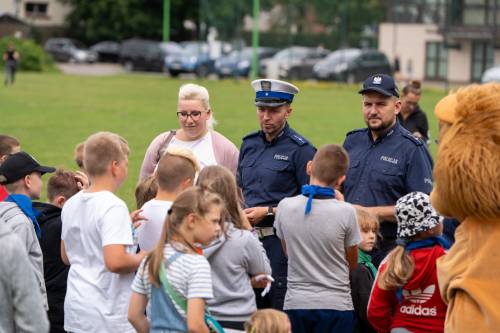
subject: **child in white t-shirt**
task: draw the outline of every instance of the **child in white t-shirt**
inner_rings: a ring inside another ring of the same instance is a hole
[[[213,297],[211,274],[209,264],[195,244],[207,245],[218,236],[222,229],[224,205],[222,199],[216,194],[202,190],[198,187],[192,187],[179,194],[169,210],[160,239],[156,246],[141,263],[133,283],[128,315],[129,320],[139,333],[154,332],[208,332],[204,319],[205,307],[205,300]],[[151,302],[151,323],[144,314],[148,302]],[[177,301],[172,293],[164,290],[167,286],[171,287],[177,296]],[[181,306],[180,302],[184,302],[184,307]]]
[[[145,220],[137,230],[138,241],[140,249],[147,251],[153,250],[160,238],[167,213],[178,194],[187,188],[193,185],[196,173],[199,169],[198,163],[195,156],[189,150],[172,146],[160,160],[153,176],[158,188],[155,198],[146,202],[142,207],[141,215]]]
[[[118,135],[107,132],[99,132],[89,137],[84,144],[84,165],[91,184],[89,188],[76,194],[65,203],[62,212],[61,256],[64,262],[71,265],[68,276],[67,289],[64,305],[64,330],[72,332],[134,332],[127,320],[127,307],[133,275],[146,253],[135,254],[137,248],[133,241],[133,226],[126,204],[113,194],[121,185],[127,176],[129,148],[126,141]]]

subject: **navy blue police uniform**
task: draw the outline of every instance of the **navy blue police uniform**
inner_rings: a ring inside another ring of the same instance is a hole
[[[344,184],[344,195],[347,202],[367,207],[384,206],[393,206],[399,198],[413,191],[419,191],[429,194],[432,189],[432,160],[425,144],[396,122],[394,126],[374,141],[369,128],[355,130],[348,133],[343,145],[350,157],[350,163]],[[378,243],[379,249],[373,255],[373,261],[378,264],[395,245],[397,224],[393,222],[381,221],[380,232],[383,238]],[[373,79],[371,76],[365,83]]]
[[[312,160],[316,150],[306,139],[295,131],[286,123],[279,135],[270,142],[266,140],[265,134],[262,130],[254,132],[244,137],[240,150],[237,177],[238,184],[242,190],[246,207],[276,207],[283,198],[299,195],[302,185],[309,183],[309,178],[306,172],[306,166],[308,161]],[[256,227],[256,231],[265,249],[271,264],[272,274],[275,280],[268,295],[262,299],[257,292],[257,304],[258,308],[270,307],[282,310],[286,291],[287,265],[287,259],[282,249],[280,240],[275,234],[273,227],[274,215],[268,214]],[[277,100],[287,96],[279,92]],[[282,82],[275,80],[264,80],[269,83]]]

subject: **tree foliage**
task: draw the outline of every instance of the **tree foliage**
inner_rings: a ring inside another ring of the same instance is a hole
[[[88,42],[108,39],[120,40],[136,36],[157,39],[162,38],[163,0],[101,0],[97,1],[79,0],[58,0],[71,4],[74,8],[67,19],[70,33],[75,37]],[[338,38],[342,44],[350,44],[351,40],[358,39],[364,27],[379,22],[384,15],[380,0],[308,0],[260,0],[262,10],[270,10],[279,4],[282,14],[271,32],[289,33],[292,25],[296,28],[297,34],[310,33],[311,21],[323,25],[332,38]],[[171,35],[173,40],[205,39],[209,27],[215,27],[221,39],[228,40],[242,38],[244,15],[252,15],[252,0],[171,0]],[[187,20],[193,22],[195,27],[194,31],[185,28],[183,23]]]

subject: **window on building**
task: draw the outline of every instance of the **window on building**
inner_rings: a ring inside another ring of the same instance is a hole
[[[425,76],[427,80],[445,80],[447,77],[447,60],[448,56],[446,46],[441,42],[426,42],[426,47]]]
[[[25,5],[25,10],[26,16],[35,17],[46,17],[48,14],[48,3],[36,2],[26,2]]]
[[[473,81],[480,81],[482,75],[484,71],[494,66],[494,50],[493,46],[489,43],[483,42],[473,42],[472,48],[471,79]]]
[[[391,22],[398,23],[428,23],[439,24],[444,22],[444,18],[446,5],[446,0],[386,0],[387,16]]]
[[[499,23],[498,18],[500,18],[500,3],[496,0],[451,0],[449,9],[450,17],[450,23],[453,25],[479,27],[490,25],[494,25],[496,20],[497,24]]]

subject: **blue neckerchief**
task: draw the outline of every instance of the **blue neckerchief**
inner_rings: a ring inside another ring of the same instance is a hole
[[[421,240],[413,241],[408,241],[404,239],[399,238],[395,241],[399,245],[404,246],[406,252],[417,249],[429,247],[433,247],[435,245],[439,245],[445,249],[450,249],[450,244],[444,237],[440,236],[429,237]],[[396,291],[396,295],[399,303],[402,303],[403,297],[402,292],[402,288],[398,288]]]
[[[449,249],[450,248],[450,244],[449,243],[444,237],[440,236],[433,236],[435,237],[430,237],[420,240],[409,242],[405,247],[405,251],[410,251],[416,249],[428,247],[431,247],[435,245],[439,245],[445,249]]]
[[[3,201],[8,202],[12,202],[16,203],[23,213],[30,218],[33,224],[36,233],[38,238],[41,239],[41,229],[39,224],[37,218],[41,213],[37,211],[37,210],[33,208],[31,199],[27,196],[23,194],[11,194]]]
[[[315,185],[304,185],[303,184],[301,193],[305,196],[309,196],[306,204],[305,213],[307,216],[310,212],[312,207],[312,201],[315,195],[322,195],[320,196],[335,198],[335,193],[333,189],[329,187],[323,187]]]

